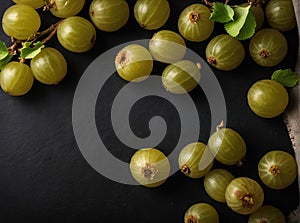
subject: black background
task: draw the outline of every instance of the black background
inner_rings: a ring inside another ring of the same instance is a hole
[[[206,202],[213,205],[218,211],[221,222],[235,222],[246,223],[249,217],[233,213],[226,205],[214,201],[205,192],[203,186],[203,178],[193,179],[187,177],[178,171],[167,180],[162,186],[152,189],[141,186],[124,185],[107,179],[92,169],[83,158],[76,143],[72,127],[72,102],[77,83],[88,65],[103,52],[117,45],[136,39],[150,38],[157,30],[147,31],[139,27],[133,16],[134,1],[128,1],[130,8],[130,17],[128,23],[121,29],[112,33],[107,33],[97,30],[97,42],[89,53],[77,54],[66,51],[58,43],[55,36],[47,45],[55,47],[64,54],[68,62],[68,72],[66,78],[57,86],[47,86],[36,82],[29,93],[21,97],[12,97],[1,91],[0,97],[0,221],[5,222],[121,222],[183,222],[184,211],[191,205],[197,202]],[[243,167],[227,166],[215,162],[213,168],[225,168],[236,176],[248,176],[258,181],[265,191],[265,203],[279,207],[286,215],[298,206],[299,197],[298,186],[296,181],[289,187],[280,191],[268,189],[260,180],[257,173],[257,164],[262,155],[268,151],[278,149],[293,153],[288,135],[281,116],[273,119],[259,118],[251,112],[247,104],[246,95],[249,88],[255,81],[269,77],[275,69],[294,68],[296,60],[297,29],[284,33],[289,43],[289,53],[280,65],[270,68],[262,68],[252,61],[248,53],[248,40],[243,41],[247,54],[241,66],[233,71],[222,72],[212,68],[222,87],[227,105],[227,126],[237,130],[245,139],[247,146],[247,156]],[[176,144],[180,125],[173,120],[178,117],[175,108],[166,100],[156,97],[148,97],[138,102],[133,108],[130,117],[130,123],[134,133],[141,137],[147,136],[149,131],[146,127],[150,117],[161,115],[170,127],[165,138],[157,148],[168,154]],[[135,150],[129,148],[118,141],[111,127],[109,109],[114,95],[126,82],[114,74],[99,96],[96,112],[96,120],[104,142],[116,157],[128,161]],[[201,133],[198,140],[207,143],[210,131],[209,110],[203,92],[198,87],[191,94],[197,106],[201,123]],[[187,5],[201,2],[197,0],[170,0],[171,14],[167,22],[161,29],[169,29],[177,32],[177,20],[180,13]],[[205,47],[210,39],[217,34],[225,32],[220,24],[216,24],[214,32],[208,40],[200,43],[186,42],[187,46],[204,58]],[[42,20],[42,30],[59,20],[49,13],[39,10]],[[12,0],[0,0],[0,15],[2,16],[6,8],[13,4]],[[79,14],[88,19],[88,6],[91,1],[86,0],[85,8]],[[162,71],[164,65],[155,62],[154,72],[158,73]],[[0,29],[0,39],[10,45],[10,40]]]

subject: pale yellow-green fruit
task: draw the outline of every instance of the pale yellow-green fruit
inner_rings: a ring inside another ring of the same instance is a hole
[[[209,171],[212,168],[214,159],[212,155],[205,144],[201,142],[194,142],[187,145],[181,150],[179,154],[178,161],[179,167],[182,173],[191,178],[199,178],[205,176]]]
[[[113,32],[119,29],[124,26],[127,22],[128,21],[130,12],[128,4],[125,0],[93,0],[90,5],[89,10],[89,15],[94,25],[99,29],[103,31],[109,32]]]
[[[50,8],[50,12],[55,16],[59,18],[66,18],[77,15],[83,8],[85,3],[85,0],[54,0],[54,4],[53,7]]]
[[[135,152],[130,161],[130,169],[131,173],[134,178],[138,183],[147,187],[156,187],[162,185],[166,181],[169,176],[170,172],[170,164],[168,158],[164,154],[164,153],[159,150],[155,148],[142,148]]]
[[[54,48],[49,47],[42,49],[40,53],[31,60],[30,65],[31,68],[33,72],[34,77],[40,82],[44,84],[50,85],[57,84],[64,78],[67,72],[67,63],[63,55],[57,50]]]
[[[34,79],[33,77],[33,73],[29,66],[25,64],[18,62],[14,61],[9,63],[2,69],[0,76],[0,84],[3,91],[13,96],[20,96],[26,94],[31,88],[33,84]]]
[[[65,19],[59,24],[57,31],[57,37],[60,44],[66,49],[72,52],[79,53],[83,53],[88,51],[94,46],[96,39],[96,30],[93,24],[88,20],[82,17],[78,16],[73,16]]]
[[[121,49],[123,50],[119,51],[115,59],[115,67],[120,77],[127,81],[135,82],[139,82],[144,80],[148,78],[152,71],[153,67],[153,62],[152,57],[149,51],[144,47],[140,45],[136,44],[131,44]]]
[[[219,216],[217,211],[212,205],[205,203],[196,203],[192,205],[185,211],[184,218],[184,223],[219,223]]]
[[[15,4],[7,9],[4,13],[2,17],[2,27],[4,32],[9,36],[19,40],[25,40],[32,36],[33,34],[39,30],[41,24],[41,20],[39,15],[34,8],[31,7],[27,5],[19,4]]]
[[[17,4],[24,4],[32,7],[36,9],[40,8],[45,5],[45,1],[43,0],[13,0],[13,2],[15,2]]]

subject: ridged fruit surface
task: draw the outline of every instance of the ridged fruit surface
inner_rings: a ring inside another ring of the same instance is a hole
[[[128,3],[124,0],[113,0],[115,1],[107,0],[93,0],[90,5],[89,10],[89,15],[94,25],[99,29],[103,31],[110,32],[116,31],[117,30],[124,26],[127,22],[129,18],[129,12],[130,14]]]
[[[200,70],[200,64],[196,64],[193,62],[189,60],[181,60],[167,66],[164,70],[162,74],[162,82],[165,89],[170,92],[176,94],[182,94],[187,93],[191,91],[197,86],[199,82],[201,77]]]
[[[227,34],[220,34],[211,39],[206,48],[206,58],[208,63],[213,66],[220,70],[228,71],[237,68],[243,62],[245,55],[245,50],[241,42]]]
[[[179,155],[178,160],[179,167],[182,173],[191,178],[199,178],[204,176],[209,172],[213,165],[213,158],[211,154],[207,149],[206,145],[204,143],[200,142],[194,142],[187,145],[181,150]]]
[[[33,72],[34,77],[40,82],[49,85],[58,84],[65,76],[67,72],[67,63],[63,55],[57,50],[54,48],[48,47],[43,49],[42,49],[40,53],[31,60],[30,65],[31,68]]]
[[[209,8],[202,4],[193,4],[187,7],[180,13],[178,21],[178,28],[181,35],[186,39],[193,42],[200,42],[205,40],[209,38],[212,33],[214,29],[214,23],[215,22],[210,19],[209,19],[211,11],[210,12]]]
[[[13,96],[20,96],[26,94],[31,88],[33,84],[34,80],[33,74],[32,71],[28,65],[18,62],[14,61],[9,63],[2,69],[0,76],[0,84],[3,91]]]
[[[249,45],[249,51],[252,58],[256,63],[262,66],[269,67],[276,66],[284,59],[286,55],[288,50],[288,46],[287,41],[284,35],[278,30],[269,28],[265,28],[260,30],[256,33],[254,35],[251,39]]]
[[[57,30],[57,35],[59,43],[66,49],[72,52],[81,53],[89,51],[93,46],[95,44],[96,38],[96,31],[94,25],[88,20],[82,17],[77,16],[73,16],[67,18],[60,23]]]
[[[159,150],[155,148],[142,148],[135,152],[130,161],[130,170],[132,175],[138,183],[147,187],[156,187],[162,185],[167,179],[169,175],[170,171],[170,164],[168,158],[164,154],[164,153]]]
[[[149,51],[144,47],[138,44],[131,44],[121,49],[123,50],[119,51],[115,59],[115,65],[118,75],[122,78],[127,81],[135,82],[139,82],[144,80],[148,78],[152,71],[153,67],[153,62],[152,57]]]
[[[247,96],[248,104],[251,110],[257,115],[264,118],[273,118],[282,114],[285,110],[288,104],[289,100],[289,96],[287,91],[283,85],[273,80],[266,79],[264,80],[260,80],[256,82],[252,85],[248,91]]]
[[[19,40],[25,40],[30,37],[36,32],[39,30],[41,24],[41,20],[39,15],[34,8],[31,7],[27,5],[20,4],[16,4],[8,8],[4,13],[2,19],[2,27],[4,32],[9,36]]]
[[[221,128],[211,135],[208,141],[208,147],[212,153],[215,157],[216,160],[223,164],[228,165],[233,165],[235,164],[240,165],[242,161],[246,154],[246,144],[244,140],[240,134],[236,131],[230,128]]]

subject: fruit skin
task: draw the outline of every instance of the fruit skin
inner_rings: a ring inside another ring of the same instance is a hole
[[[213,158],[211,154],[206,148],[207,148],[205,144],[201,142],[194,142],[187,145],[180,151],[178,159],[178,164],[181,171],[182,172],[187,176],[191,178],[199,178],[205,176],[213,166]]]
[[[249,51],[252,58],[257,64],[262,66],[269,67],[275,66],[279,64],[285,57],[287,53],[288,49],[288,46],[287,41],[284,35],[278,31],[279,30],[269,28],[265,28],[260,30],[256,33],[254,35],[251,39],[249,45]]]
[[[87,52],[88,51],[92,48],[95,43],[96,39],[96,32],[95,28],[92,23],[88,20],[82,17],[77,16],[73,16],[65,19],[58,25],[57,33],[57,37],[60,44],[66,49],[72,52],[79,53]]]
[[[161,28],[167,21],[169,17],[170,13],[170,6],[167,0],[137,0],[134,6],[134,16],[136,20],[139,24],[142,27],[147,30],[152,30]]]
[[[184,40],[180,35],[175,32],[168,30],[161,30],[159,31],[153,35],[152,39],[150,40],[149,47],[150,52],[154,58],[158,61],[165,63],[173,63],[182,59],[186,53],[186,45]]]
[[[120,50],[115,59],[115,65],[118,75],[122,78],[127,81],[135,82],[139,82],[144,80],[148,78],[152,71],[153,67],[153,62],[152,57],[149,51],[144,47],[140,45],[136,44],[131,44],[121,49],[123,50]]]
[[[41,24],[41,20],[39,15],[35,10],[35,9],[27,5],[20,4],[16,4],[8,8],[4,13],[2,19],[2,27],[4,32],[9,36],[19,40],[25,40],[39,30]]]
[[[93,0],[90,5],[89,10],[89,15],[94,25],[99,29],[103,31],[109,32],[113,32],[116,31],[122,27],[126,24],[129,18],[129,8],[128,3],[124,0],[113,0],[115,1],[107,0]]]
[[[215,200],[219,202],[225,203],[226,202],[225,197],[225,192],[226,188],[230,182],[234,179],[234,176],[228,171],[224,169],[213,169],[206,174],[204,180],[204,186],[205,190],[210,197]]]
[[[34,80],[32,71],[28,65],[18,62],[14,61],[9,63],[2,69],[0,76],[0,84],[3,91],[13,96],[21,96],[26,94],[31,88],[33,84]]]
[[[263,206],[258,209],[258,210],[251,214],[248,220],[248,223],[258,223],[262,222],[279,223],[286,223],[285,217],[281,210],[276,207],[269,205],[263,205]]]
[[[50,8],[50,12],[55,16],[59,18],[66,18],[77,15],[82,9],[84,7],[85,1],[86,0],[54,0],[55,3],[55,7]]]
[[[267,4],[265,9],[267,21],[271,27],[283,32],[288,31],[296,27],[296,20],[293,3],[292,0],[270,0]]]
[[[181,60],[167,66],[164,70],[162,74],[162,83],[165,89],[170,92],[174,94],[183,94],[187,93],[191,91],[197,86],[200,81],[201,76],[199,67],[197,66],[200,66],[189,60]]]
[[[231,208],[234,212],[244,215],[246,215],[251,214],[257,210],[262,206],[264,199],[264,192],[260,185],[254,180],[247,177],[240,177],[233,179],[228,185],[225,192],[225,197],[227,206]]]
[[[211,135],[208,141],[208,147],[212,153],[213,154],[215,155],[215,159],[221,163],[227,165],[232,165],[236,164],[239,165],[241,164],[241,160],[245,157],[246,153],[246,144],[244,140],[239,133],[234,130],[230,128],[221,128]]]
[[[258,170],[259,176],[263,183],[267,186],[273,189],[283,189],[289,187],[293,183],[297,176],[297,164],[295,158],[290,154],[284,151],[276,150],[265,153],[259,162],[258,166]]]
[[[260,30],[264,22],[265,15],[264,11],[261,6],[251,6],[251,8],[250,9],[255,18],[256,24],[255,31],[256,31]]]
[[[170,164],[168,158],[159,150],[155,148],[143,148],[136,151],[130,160],[130,170],[132,175],[138,183],[147,187],[157,187],[163,184],[167,179],[169,175],[170,171]]]
[[[220,34],[211,39],[206,48],[206,58],[209,64],[217,68],[217,69],[227,71],[232,70],[238,67],[243,62],[245,55],[245,50],[243,46],[240,41],[234,38],[227,34]]]
[[[53,48],[49,47],[42,49],[40,53],[31,60],[30,65],[31,68],[33,72],[34,77],[40,82],[49,85],[58,84],[65,76],[67,72],[67,63],[63,55],[57,50]]]
[[[253,84],[248,91],[247,96],[248,104],[251,110],[257,115],[263,118],[273,118],[283,113],[287,106],[289,101],[289,97],[287,91],[283,85],[273,80],[265,79],[267,80],[260,80]]]
[[[215,208],[211,205],[206,203],[195,203],[186,210],[184,217],[184,223],[199,223],[219,223],[219,217],[218,213]]]
[[[32,7],[36,9],[41,8],[45,4],[44,0],[13,0],[13,2],[15,2],[17,4],[24,4]]]
[[[192,4],[187,7],[180,13],[178,21],[178,29],[181,35],[186,39],[193,42],[200,42],[205,40],[209,38],[212,33],[214,29],[214,21],[210,20],[209,18],[211,13],[208,7],[207,7],[202,4]]]

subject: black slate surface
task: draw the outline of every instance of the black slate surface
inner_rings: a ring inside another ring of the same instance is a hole
[[[90,52],[82,54],[74,54],[63,49],[58,43],[55,36],[47,45],[55,47],[64,54],[68,62],[68,75],[58,86],[46,86],[36,82],[29,93],[21,97],[12,97],[0,91],[0,221],[5,222],[110,222],[183,222],[184,211],[191,205],[197,202],[206,202],[213,205],[218,210],[221,223],[230,222],[247,223],[248,217],[234,213],[224,204],[213,201],[205,192],[203,186],[203,179],[190,179],[178,171],[167,180],[162,186],[152,189],[141,186],[124,185],[110,180],[96,172],[84,159],[77,146],[72,127],[72,105],[74,93],[78,82],[85,70],[93,60],[107,50],[122,43],[133,40],[151,37],[156,31],[147,31],[138,26],[133,16],[133,6],[135,1],[128,1],[130,6],[130,18],[125,27],[113,33],[107,33],[97,30],[97,42]],[[280,149],[292,153],[291,144],[281,116],[273,119],[263,119],[254,115],[247,106],[246,95],[250,86],[257,80],[269,77],[275,69],[294,68],[296,59],[297,29],[285,33],[289,43],[289,53],[281,64],[272,68],[262,68],[255,64],[247,54],[243,64],[234,71],[222,72],[212,68],[223,90],[227,108],[227,126],[237,130],[244,138],[247,144],[247,156],[243,167],[232,166],[228,167],[216,162],[213,168],[225,168],[236,176],[248,176],[258,181],[265,191],[265,204],[271,204],[281,209],[286,215],[298,206],[299,200],[298,186],[296,181],[289,187],[279,191],[269,189],[260,182],[257,172],[257,163],[265,152],[275,149]],[[150,117],[161,115],[170,127],[165,139],[158,147],[168,154],[178,139],[180,123],[174,122],[175,110],[166,100],[156,97],[147,97],[135,105],[130,116],[130,122],[134,133],[141,137],[147,136],[149,131],[146,127]],[[97,126],[103,134],[102,138],[117,158],[128,161],[134,150],[120,143],[111,128],[109,109],[103,105],[109,105],[118,89],[126,83],[115,74],[101,92],[96,109]],[[210,128],[209,113],[203,93],[198,87],[191,94],[199,111],[202,130],[198,140],[207,143]],[[170,0],[171,10],[170,18],[161,29],[169,29],[177,32],[177,20],[180,12],[189,4],[200,2],[196,0]],[[186,42],[187,46],[204,58],[205,47],[209,40],[199,43]],[[42,29],[57,21],[50,13],[39,10],[42,20]],[[0,0],[0,16],[14,2],[6,0]],[[91,1],[87,1],[80,15],[88,18],[88,6]],[[0,39],[9,44],[9,39],[0,28]],[[218,23],[212,36],[225,31]],[[163,68],[162,64],[155,63],[155,71],[160,72]],[[243,41],[247,53],[248,41]]]

